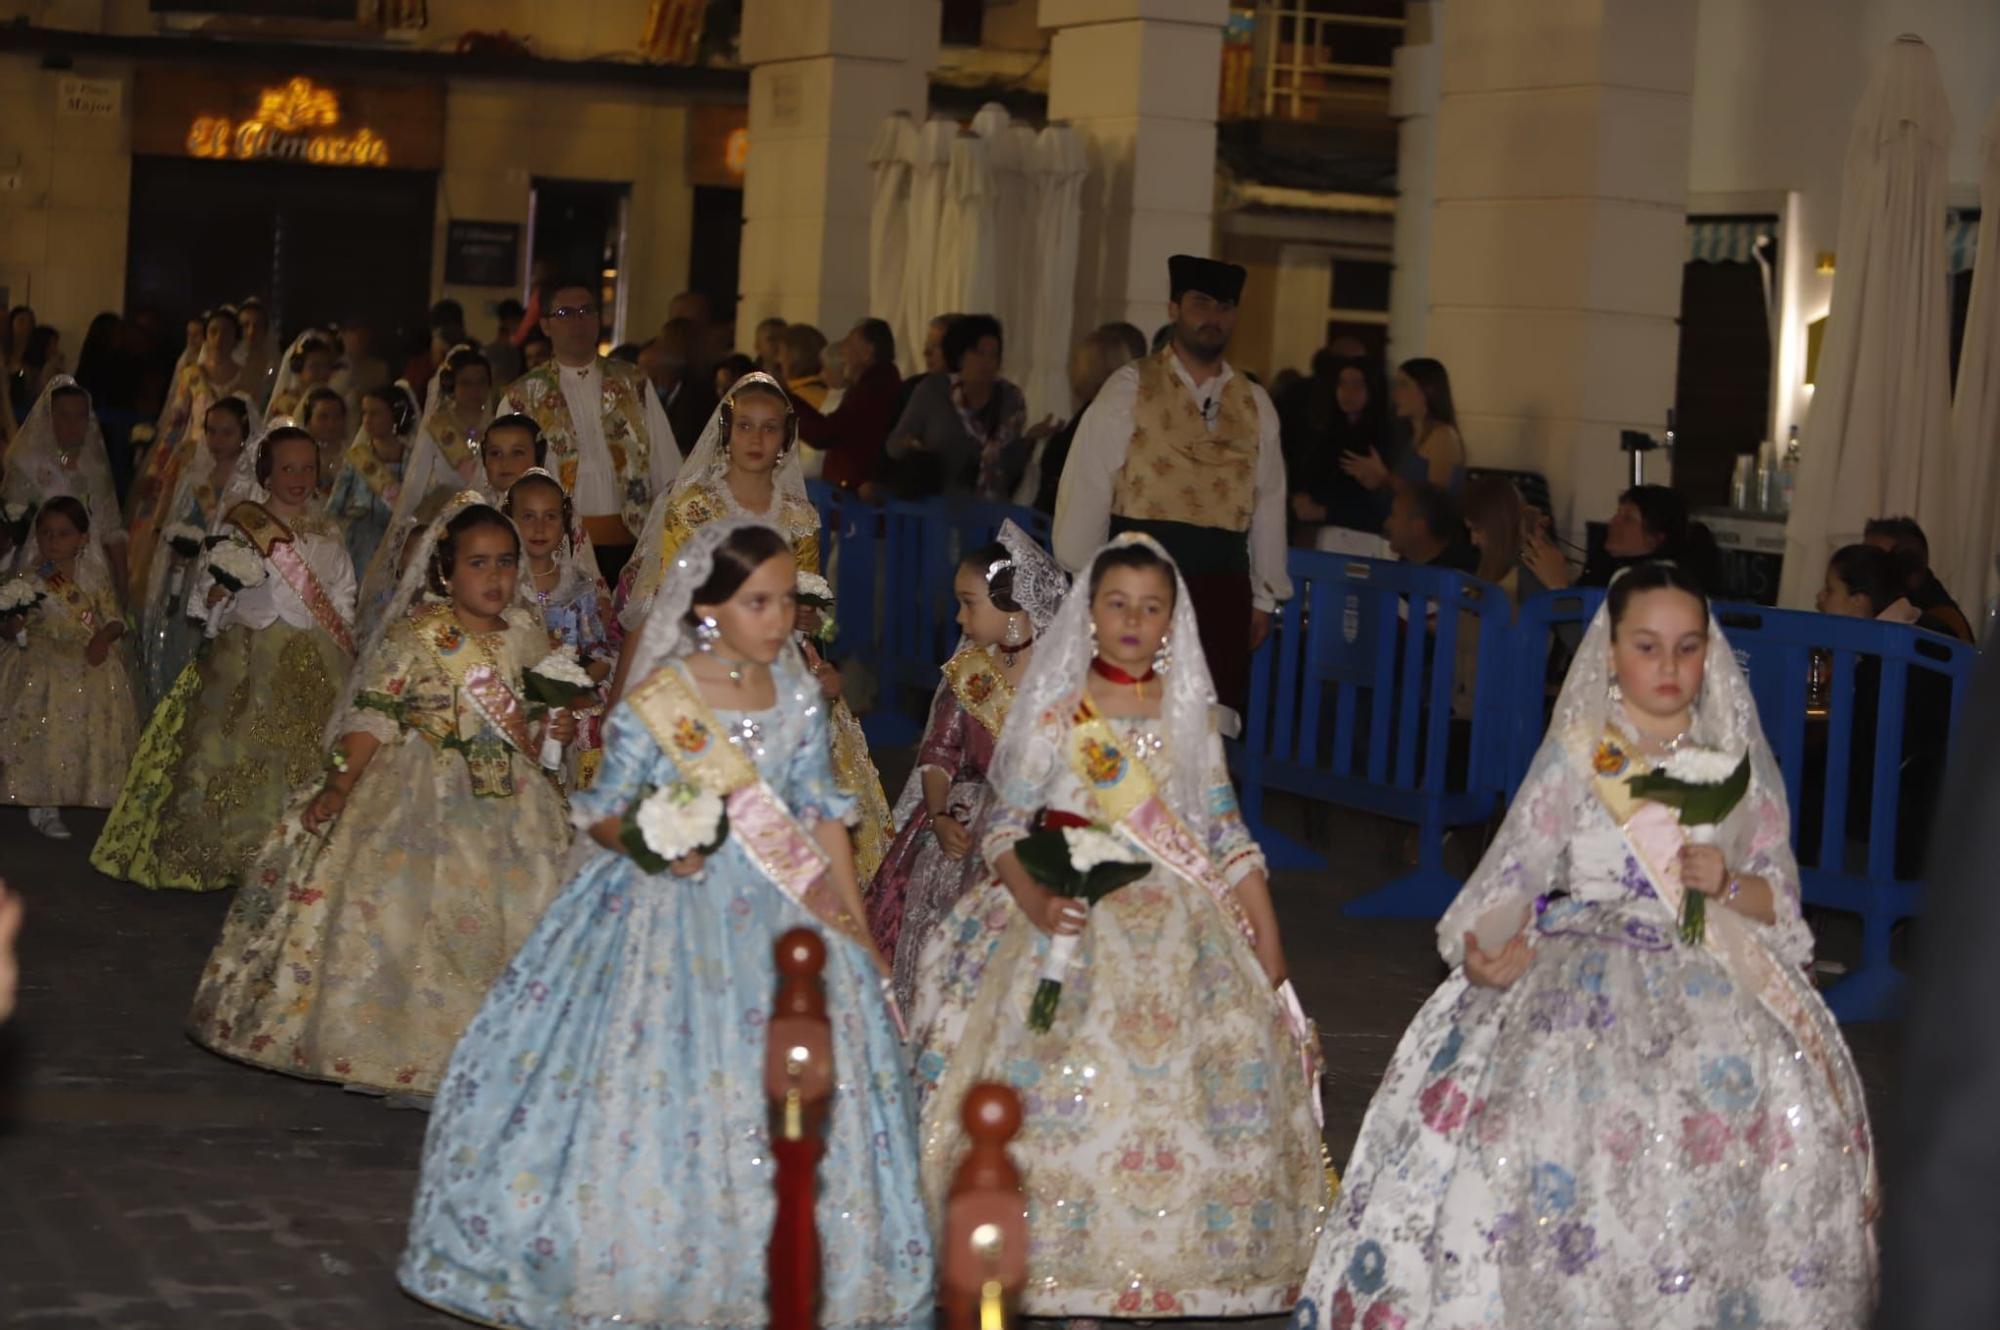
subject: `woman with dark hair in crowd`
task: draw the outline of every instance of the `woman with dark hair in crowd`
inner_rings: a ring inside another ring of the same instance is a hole
[[[946,370],[927,377],[918,387],[887,442],[886,451],[898,474],[891,482],[902,497],[978,497],[1001,500],[1010,499],[1026,459],[1026,403],[1020,388],[1000,376],[1004,346],[1002,325],[990,315],[965,315],[946,331],[943,347]]]
[[[1571,585],[1604,587],[1620,569],[1653,559],[1677,563],[1705,585],[1715,584],[1719,556],[1713,537],[1704,524],[1690,520],[1686,500],[1677,492],[1662,485],[1644,484],[1624,490],[1608,522],[1602,552],[1591,556],[1580,574],[1574,574],[1564,556],[1547,534],[1531,528],[1521,562],[1548,588],[1557,589]]]
[[[1106,323],[1085,336],[1073,349],[1069,365],[1069,381],[1072,394],[1072,412],[1069,419],[1051,433],[1028,468],[1023,483],[1034,485],[1032,494],[1023,497],[1042,512],[1053,514],[1063,469],[1083,415],[1111,375],[1126,364],[1147,354],[1145,336],[1129,322]]]
[[[1313,374],[1284,393],[1279,403],[1295,544],[1311,547],[1313,529],[1322,524],[1377,534],[1381,532],[1389,487],[1381,485],[1372,491],[1345,464],[1350,459],[1378,458],[1388,439],[1387,399],[1380,368],[1372,358],[1338,356],[1325,348],[1314,356]]]
[[[1466,452],[1456,424],[1456,412],[1448,374],[1442,363],[1429,357],[1404,360],[1395,375],[1390,394],[1394,412],[1406,436],[1392,466],[1375,447],[1340,458],[1341,469],[1370,492],[1431,484],[1457,497],[1463,490],[1466,468]]]
[[[51,380],[65,371],[66,359],[61,349],[59,331],[50,325],[38,325],[29,334],[10,384],[13,400],[30,401],[36,399]]]

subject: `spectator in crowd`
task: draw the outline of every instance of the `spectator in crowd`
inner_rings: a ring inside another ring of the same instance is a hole
[[[1149,352],[1156,354],[1172,341],[1174,333],[1174,326],[1171,322],[1156,328],[1149,345]]]
[[[1073,349],[1069,364],[1069,383],[1072,394],[1072,411],[1067,421],[1054,431],[1031,459],[1026,479],[1033,481],[1034,491],[1027,501],[1042,512],[1053,514],[1062,473],[1083,415],[1113,372],[1148,354],[1145,335],[1129,322],[1105,323],[1085,336]]]
[[[540,335],[545,310],[552,306],[550,284],[557,277],[554,263],[545,256],[532,260],[529,283],[529,297],[519,322],[511,338],[524,352],[524,371],[538,367],[525,361],[528,340]]]
[[[105,311],[92,320],[79,353],[75,377],[91,396],[95,411],[131,412],[136,410],[139,366],[129,350],[124,321],[117,313]]]
[[[889,458],[899,464],[898,492],[909,499],[934,495],[1004,499],[1011,496],[1025,461],[1025,398],[1018,387],[1000,376],[1005,348],[1000,321],[987,314],[966,315],[951,326],[943,343],[946,371],[928,376],[912,396],[886,445]]]
[[[1974,642],[1973,630],[1964,613],[1931,569],[1928,541],[1923,529],[1913,518],[1903,516],[1871,519],[1864,525],[1863,542],[1894,556],[1903,577],[1903,590],[1910,603],[1932,621],[1934,629],[1967,643]]]
[[[731,331],[726,325],[715,322],[711,301],[704,292],[689,290],[675,294],[668,307],[668,323],[682,323],[687,329],[687,374],[700,378],[705,383],[711,383],[713,368],[728,354]]]
[[[1522,560],[1545,587],[1554,589],[1573,585],[1605,587],[1620,568],[1653,559],[1673,561],[1704,585],[1715,585],[1717,554],[1713,538],[1704,525],[1690,520],[1686,502],[1676,491],[1664,486],[1647,484],[1633,487],[1622,493],[1607,526],[1602,552],[1591,556],[1581,574],[1574,574],[1562,553],[1543,531],[1532,530]]]
[[[1383,528],[1391,548],[1400,559],[1409,563],[1475,573],[1479,565],[1479,554],[1468,538],[1457,505],[1448,492],[1437,486],[1423,484],[1397,489]]]
[[[756,368],[775,377],[782,377],[782,339],[788,324],[783,318],[767,317],[757,324],[753,337],[753,346],[756,362]]]
[[[454,347],[467,342],[463,307],[457,300],[440,299],[431,306],[427,320],[429,339],[424,348],[406,364],[403,377],[405,381],[420,388],[428,383]]]
[[[553,344],[547,335],[537,330],[521,340],[519,346],[522,362],[522,374],[535,369],[549,362],[553,354]]]
[[[832,484],[872,499],[882,445],[897,420],[902,386],[896,363],[896,346],[893,331],[885,320],[870,318],[858,322],[845,338],[846,389],[834,410],[823,413],[808,402],[794,399],[802,442],[825,453],[821,478]]]
[[[926,326],[925,339],[921,348],[922,366],[917,372],[904,379],[898,409],[899,418],[918,388],[929,375],[946,371],[943,346],[945,337],[952,325],[965,316],[957,313],[947,313],[933,318]]]
[[[1456,425],[1456,414],[1448,374],[1441,362],[1427,357],[1404,361],[1396,373],[1390,395],[1396,418],[1407,435],[1392,467],[1378,450],[1339,459],[1342,469],[1368,490],[1399,489],[1425,484],[1437,486],[1458,497],[1463,491],[1465,476],[1465,449]]]
[[[713,385],[718,401],[727,396],[730,389],[744,376],[757,370],[758,366],[752,358],[741,353],[731,353],[718,363],[713,373]]]
[[[1530,512],[1513,483],[1503,476],[1485,475],[1472,480],[1467,486],[1464,513],[1470,540],[1479,557],[1475,573],[1479,578],[1502,587],[1515,607],[1545,588],[1532,570],[1526,567],[1522,558],[1530,523]]]
[[[1379,365],[1366,357],[1339,357],[1328,348],[1315,355],[1312,375],[1276,397],[1284,443],[1295,545],[1313,547],[1317,526],[1330,525],[1367,533],[1380,533],[1387,510],[1388,485],[1371,490],[1344,466],[1348,459],[1379,457],[1388,440],[1388,405]]]
[[[1844,545],[1829,559],[1822,588],[1815,601],[1820,613],[1913,625],[1949,637],[1957,636],[1948,618],[1917,606],[1908,595],[1909,566],[1904,557],[1871,543]]]
[[[67,364],[57,329],[48,325],[36,325],[29,334],[9,386],[13,402],[32,403],[37,400],[49,381],[66,370]]]
[[[658,395],[683,455],[695,445],[720,399],[711,391],[708,376],[696,373],[690,358],[695,338],[692,325],[685,319],[675,318],[665,324],[660,335],[640,351],[640,366]]]
[[[359,397],[371,389],[386,386],[390,380],[388,363],[374,352],[372,327],[366,317],[357,314],[346,319],[339,330],[342,352],[340,368],[336,372],[331,383],[353,410],[358,410]]]
[[[630,365],[638,365],[641,349],[640,344],[628,341],[617,345],[610,351],[609,358]]]
[[[827,339],[817,328],[807,324],[793,324],[785,327],[779,341],[780,381],[784,383],[795,405],[805,403],[817,409],[824,407],[830,388],[824,373],[823,354],[827,346]]]
[[[496,385],[509,383],[524,373],[526,368],[521,349],[514,339],[527,310],[518,299],[507,297],[498,302],[494,309],[496,324],[496,337],[481,348],[481,354],[489,362]]]
[[[10,374],[18,370],[29,339],[38,324],[36,313],[32,307],[22,304],[14,307],[9,311],[5,331],[4,345],[0,347],[0,351],[4,351],[4,370]]]

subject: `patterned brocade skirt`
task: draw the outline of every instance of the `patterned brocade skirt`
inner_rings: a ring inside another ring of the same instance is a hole
[[[295,628],[281,621],[256,632],[241,624],[225,630],[184,669],[147,724],[127,779],[90,859],[101,872],[148,887],[213,891],[238,884],[251,857],[276,826],[292,791],[324,770],[323,731],[350,662],[326,633]]]

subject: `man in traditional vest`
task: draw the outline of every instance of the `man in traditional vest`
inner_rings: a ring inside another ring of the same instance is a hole
[[[1265,390],[1234,372],[1224,359],[1245,277],[1243,267],[1180,254],[1169,259],[1171,340],[1160,351],[1115,371],[1087,409],[1077,429],[1058,489],[1053,535],[1054,554],[1071,571],[1080,571],[1109,535],[1134,530],[1152,535],[1172,554],[1188,584],[1205,654],[1222,704],[1242,710],[1247,692],[1249,658],[1269,632],[1272,611],[1292,591],[1286,569],[1286,490],[1277,412]]]
[[[508,386],[503,412],[519,412],[535,420],[547,445],[547,464],[571,495],[580,523],[587,529],[606,579],[614,585],[632,550],[654,497],[664,494],[678,470],[682,455],[656,394],[636,367],[598,355],[601,324],[594,291],[587,282],[564,280],[554,286],[540,324],[552,343],[553,358]]]

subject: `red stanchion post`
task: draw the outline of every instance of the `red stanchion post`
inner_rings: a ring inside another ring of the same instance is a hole
[[[783,934],[774,947],[779,981],[767,1038],[764,1079],[772,1113],[771,1138],[776,1165],[776,1213],[768,1254],[769,1304],[771,1330],[814,1330],[819,1299],[820,1251],[815,1219],[816,1171],[825,1147],[821,1133],[833,1085],[831,1038],[821,977],[826,958],[825,945],[813,930],[798,927]]]
[[[1027,1213],[1022,1178],[1005,1147],[1022,1125],[1022,1105],[1014,1089],[988,1081],[972,1087],[962,1105],[961,1120],[971,1145],[956,1171],[947,1197],[939,1304],[945,1330],[1005,1330],[1013,1325],[1027,1280]]]

